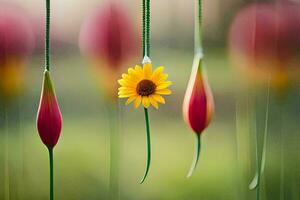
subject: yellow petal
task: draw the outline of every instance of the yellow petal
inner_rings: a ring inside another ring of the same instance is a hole
[[[137,97],[138,96],[133,96],[129,97],[125,104],[126,105],[127,105],[134,101]]]
[[[155,94],[156,92],[156,94],[165,95],[170,95],[172,93],[171,90],[167,89],[159,89],[161,90],[156,90]]]
[[[131,84],[123,79],[119,79],[121,80],[118,80],[118,83],[122,86],[131,86]]]
[[[151,96],[153,95],[149,96],[149,98],[151,105],[157,109],[158,109],[158,104],[156,100],[155,101],[154,97]]]
[[[126,86],[122,86],[117,89],[119,90],[135,90],[135,88]]]
[[[153,95],[151,95],[156,101],[162,104],[165,104],[165,100],[161,95],[155,94]]]
[[[158,84],[163,82],[167,80],[168,76],[168,74],[161,74],[156,83]]]
[[[155,82],[158,81],[160,76],[164,69],[163,65],[162,67],[161,65],[160,67],[156,68],[153,73],[151,79],[152,80]]]
[[[148,97],[147,96],[143,96],[142,101],[142,103],[145,108],[149,108],[150,104],[150,101]]]
[[[138,108],[141,103],[142,98],[140,97],[142,96],[137,96],[134,102],[134,103],[135,108]]]
[[[117,95],[122,96],[129,96],[127,97],[134,95],[136,95],[136,92],[126,92],[122,91],[117,93],[119,94]]]
[[[119,94],[118,92],[119,98],[127,98],[132,96],[136,96],[137,95],[133,93],[129,94]]]
[[[164,82],[160,83],[157,87],[157,90],[168,88],[171,84],[172,86],[172,82],[170,81],[166,81],[168,82]]]
[[[141,76],[143,75],[143,70],[141,66],[137,65],[136,64],[135,69],[136,73]]]
[[[146,63],[143,65],[143,69],[144,75],[146,79],[150,79],[152,75],[152,64],[150,63]]]

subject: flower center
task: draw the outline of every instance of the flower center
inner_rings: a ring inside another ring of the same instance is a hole
[[[141,81],[140,81],[137,86],[136,91],[139,95],[144,96],[148,96],[154,93],[156,88],[156,85],[150,80],[145,79]]]

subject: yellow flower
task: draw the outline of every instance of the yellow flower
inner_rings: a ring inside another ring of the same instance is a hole
[[[128,98],[126,105],[130,104],[130,103],[134,102],[135,109],[137,108],[142,104],[145,108],[149,108],[150,104],[158,110],[158,103],[165,104],[165,100],[161,95],[170,95],[172,91],[167,88],[173,83],[167,80],[168,74],[163,73],[164,68],[165,67],[161,66],[152,71],[152,67],[151,63],[144,63],[143,68],[137,64],[134,68],[128,68],[128,74],[122,74],[122,79],[118,80],[118,82],[121,86],[118,93],[119,98]]]

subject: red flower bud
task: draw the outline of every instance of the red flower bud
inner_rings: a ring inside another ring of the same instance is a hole
[[[79,41],[80,48],[83,54],[90,57],[103,60],[107,64],[109,68],[117,68],[121,67],[122,63],[132,56],[132,54],[136,53],[136,46],[137,44],[136,39],[136,35],[133,30],[131,22],[128,17],[126,12],[116,3],[111,2],[102,9],[96,9],[85,21],[81,29]]]
[[[204,74],[203,69],[203,64],[202,55],[195,55],[192,72],[188,86],[185,96],[183,106],[183,115],[185,120],[193,130],[197,134],[201,134],[203,131],[209,124],[213,115],[214,109],[214,102],[212,93],[206,78],[205,72]]]
[[[38,113],[37,120],[37,126],[40,137],[44,144],[49,148],[53,148],[57,143],[61,132],[62,126],[62,117],[58,103],[56,97],[53,85],[52,84],[49,71],[45,71],[44,76],[43,85]]]

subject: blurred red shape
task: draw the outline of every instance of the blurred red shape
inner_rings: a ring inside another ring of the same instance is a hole
[[[239,11],[231,25],[229,38],[230,54],[234,64],[242,69],[247,70],[246,74],[256,78],[258,77],[264,79],[271,76],[273,85],[279,88],[285,88],[285,87],[289,78],[297,78],[295,72],[299,73],[300,67],[300,59],[299,55],[300,49],[300,8],[299,4],[280,1],[274,4],[268,3],[256,3],[246,7]]]
[[[81,29],[79,41],[80,48],[83,54],[89,57],[101,59],[106,62],[109,68],[120,68],[123,63],[129,58],[137,53],[137,38],[131,22],[126,12],[118,3],[110,2],[101,9],[97,9],[93,12],[87,18],[84,22]]]

